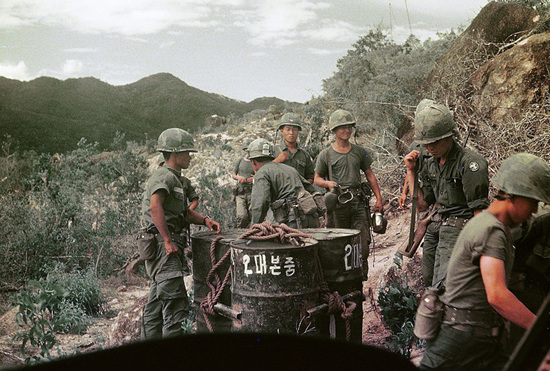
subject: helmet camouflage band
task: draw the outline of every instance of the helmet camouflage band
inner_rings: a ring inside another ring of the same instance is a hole
[[[285,126],[292,126],[296,127],[301,131],[303,128],[303,123],[301,120],[299,115],[295,113],[292,113],[288,112],[290,113],[285,113],[281,118],[280,123],[277,129],[278,130],[282,129]]]
[[[503,161],[497,173],[492,180],[493,184],[499,189],[510,195],[521,196],[537,200],[546,203],[550,203],[550,165],[542,159],[534,155],[527,153],[519,153],[509,157]]]
[[[274,158],[274,154],[273,145],[263,138],[259,138],[251,142],[248,147],[248,158],[251,159],[261,158],[265,157]]]
[[[192,136],[186,131],[182,129],[178,128],[172,128],[166,130],[161,133],[158,139],[157,147],[157,151],[164,152],[197,152],[194,146],[194,140]]]
[[[331,131],[333,131],[337,128],[341,126],[347,125],[351,125],[355,127],[356,123],[352,116],[350,112],[342,109],[339,109],[332,113],[329,119],[329,126]]]
[[[427,144],[432,143],[444,138],[451,136],[455,133],[455,126],[452,113],[446,106],[433,102],[424,102],[424,100],[420,103],[426,105],[422,108],[417,110],[414,126],[414,139],[420,144]]]

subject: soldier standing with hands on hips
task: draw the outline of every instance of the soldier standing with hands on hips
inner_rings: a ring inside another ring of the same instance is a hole
[[[189,303],[183,279],[184,265],[185,230],[186,222],[206,226],[217,234],[221,231],[220,224],[188,208],[181,171],[189,166],[192,152],[197,152],[192,136],[187,132],[178,128],[171,128],[161,133],[158,139],[158,150],[163,154],[165,162],[162,167],[154,171],[148,181],[143,197],[141,209],[142,213],[141,222],[142,229],[138,242],[141,257],[145,262],[146,270],[151,279],[150,295],[143,311],[142,338],[147,339],[183,335],[182,322],[189,315]]]

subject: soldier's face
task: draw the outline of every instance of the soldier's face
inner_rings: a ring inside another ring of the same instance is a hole
[[[510,218],[513,224],[519,224],[524,222],[530,219],[534,213],[538,212],[538,201],[530,198],[520,196],[516,196],[510,199],[509,198],[512,208],[510,214]]]
[[[447,137],[431,143],[429,143],[424,145],[425,147],[432,157],[437,158],[446,158],[452,146],[452,137]]]
[[[334,131],[336,137],[341,140],[348,140],[350,139],[353,132],[353,125],[344,125],[336,128]]]
[[[299,129],[294,126],[286,125],[280,130],[285,142],[293,143],[296,143],[299,133]]]
[[[182,168],[180,169],[186,169],[189,167],[191,159],[191,153],[186,151],[187,152],[180,152],[176,154],[176,157],[178,165]]]

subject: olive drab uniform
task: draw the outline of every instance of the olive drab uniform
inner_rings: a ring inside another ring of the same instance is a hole
[[[480,155],[468,149],[462,148],[457,142],[453,140],[452,148],[444,165],[439,165],[439,158],[427,158],[419,175],[422,184],[421,188],[426,202],[431,205],[435,203],[439,205],[438,212],[432,218],[432,222],[428,225],[423,244],[423,275],[427,286],[434,284],[445,278],[448,262],[454,245],[462,228],[469,219],[473,217],[475,210],[485,209],[489,205],[488,194],[489,185],[487,161]]]
[[[235,200],[236,202],[236,208],[237,228],[246,228],[249,226],[251,219],[250,205],[251,201],[252,184],[237,183]],[[243,158],[241,158],[236,161],[234,168],[234,174],[248,178],[254,176],[254,170],[252,167],[251,163]]]
[[[507,279],[510,277],[514,256],[514,247],[504,224],[488,211],[484,210],[465,226],[457,241],[449,265],[445,293],[441,298],[445,306],[442,325],[439,333],[433,341],[428,343],[427,349],[422,360],[421,368],[454,369],[483,369],[501,369],[505,361],[499,346],[499,329],[502,324],[501,318],[488,302],[479,265],[480,256],[490,256],[504,261]]]
[[[189,315],[189,303],[183,279],[184,266],[184,257],[183,250],[185,246],[183,233],[185,232],[187,205],[181,173],[166,165],[154,171],[148,182],[143,196],[141,224],[144,232],[154,236],[156,240],[156,248],[151,258],[145,261],[146,270],[152,281],[149,298],[144,308],[142,330],[142,338],[158,338],[182,334],[181,323]],[[174,254],[167,255],[162,238],[156,229],[149,210],[151,194],[164,189],[166,196],[163,206],[166,219],[173,240],[179,251]]]
[[[316,211],[310,214],[305,214],[297,204],[299,195],[302,190],[313,192],[314,190],[310,183],[298,174],[297,170],[285,164],[269,161],[264,164],[256,173],[254,177],[254,184],[252,188],[252,199],[251,203],[252,223],[254,224],[263,222],[266,216],[269,207],[271,206],[277,222],[286,224],[292,228],[298,228],[300,223],[302,228],[313,228],[318,227],[318,215]]]
[[[533,155],[521,153],[512,156],[505,160],[492,181],[495,187],[502,192],[497,195],[494,209],[484,210],[467,223],[458,238],[449,261],[444,293],[441,299],[445,307],[440,331],[434,339],[427,342],[426,350],[420,365],[420,369],[502,369],[506,359],[500,337],[502,329],[503,319],[489,302],[486,292],[496,290],[495,282],[490,279],[484,280],[486,274],[481,272],[482,257],[486,256],[503,262],[504,272],[488,263],[484,265],[488,277],[496,276],[495,281],[504,279],[508,286],[514,265],[516,251],[509,229],[511,222],[507,226],[502,222],[514,216],[522,217],[522,211],[498,204],[512,197],[522,197],[550,203],[550,166],[543,160]],[[513,306],[507,307],[507,303],[497,300],[499,311],[510,315],[511,311],[524,318],[516,318],[518,322],[525,320],[526,313],[514,310]]]
[[[468,149],[463,148],[452,138],[452,146],[443,165],[440,164],[440,158],[430,158],[425,160],[419,173],[419,178],[424,199],[428,205],[438,204],[439,208],[427,228],[423,243],[423,276],[425,285],[430,286],[444,280],[446,274],[448,261],[457,238],[465,223],[474,215],[474,211],[484,209],[489,205],[488,194],[489,186],[487,161],[480,155]],[[423,145],[433,144],[439,141],[454,136],[456,128],[452,112],[445,106],[430,100],[422,100],[415,113],[415,119],[414,138],[416,143]]]
[[[306,179],[314,179],[314,166],[311,158],[309,154],[303,149],[298,146],[297,150],[293,153],[286,147],[282,149],[282,152],[286,152],[290,158],[281,163],[283,163],[296,169],[300,175]],[[276,152],[275,156],[279,155]],[[281,152],[280,148],[278,152]]]
[[[352,143],[350,151],[346,153],[340,153],[336,151],[330,146],[322,151],[319,155],[316,163],[315,172],[325,179],[329,179],[329,165],[331,168],[332,176],[331,180],[337,182],[343,191],[349,190],[353,194],[353,198],[347,203],[336,202],[334,211],[329,215],[329,219],[333,217],[332,224],[337,228],[351,228],[361,231],[361,240],[363,263],[366,270],[366,262],[370,252],[369,246],[371,242],[370,225],[370,217],[367,210],[368,206],[368,199],[366,199],[361,186],[362,180],[361,173],[367,170],[373,162],[373,157],[371,153],[364,148]]]

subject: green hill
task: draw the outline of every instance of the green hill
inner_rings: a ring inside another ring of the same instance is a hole
[[[41,77],[29,82],[23,82],[0,77],[0,136],[8,134],[17,141],[20,149],[32,149],[47,153],[62,152],[75,148],[77,142],[83,137],[92,142],[98,142],[102,148],[108,145],[117,131],[124,133],[127,140],[143,141],[145,137],[155,138],[167,127],[180,127],[192,132],[204,126],[205,119],[212,115],[228,116],[232,114],[238,116],[256,109],[268,109],[270,105],[274,104],[282,109],[289,105],[298,104],[283,101],[277,98],[258,98],[249,103],[206,92],[190,86],[171,74],[161,73],[144,78],[134,83],[122,86],[112,86],[95,78],[83,78],[62,80],[46,77]]]

